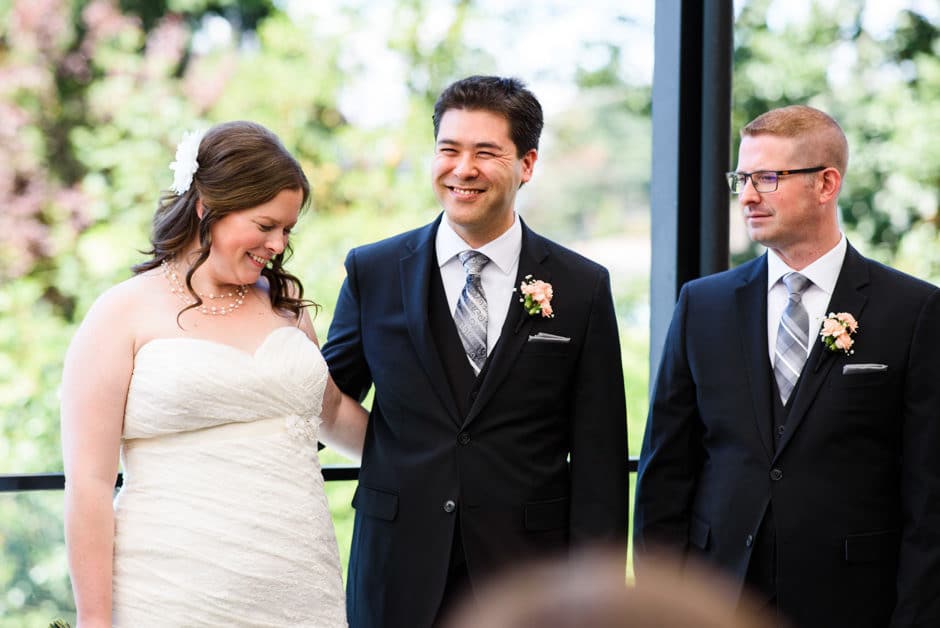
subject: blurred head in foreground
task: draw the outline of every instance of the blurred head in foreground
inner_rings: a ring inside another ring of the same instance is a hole
[[[493,580],[476,592],[473,600],[467,600],[452,616],[446,628],[629,628],[661,627],[728,628],[762,628],[779,626],[746,605],[736,602],[736,590],[710,570],[687,564],[681,567],[669,560],[645,561],[641,580],[636,584],[626,583],[622,558],[610,552],[594,551],[569,560],[524,565]]]

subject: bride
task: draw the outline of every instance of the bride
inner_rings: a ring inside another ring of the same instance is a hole
[[[299,165],[270,131],[249,121],[215,125],[203,136],[187,134],[176,153],[174,185],[162,198],[153,223],[151,258],[134,268],[136,275],[99,296],[72,340],[63,370],[61,419],[65,474],[66,543],[79,627],[120,626],[346,626],[340,562],[317,455],[318,439],[358,460],[366,423],[366,410],[336,389],[321,356],[300,281],[282,268],[290,252],[289,235],[309,197],[309,185]],[[124,486],[111,504],[119,460],[124,470]]]

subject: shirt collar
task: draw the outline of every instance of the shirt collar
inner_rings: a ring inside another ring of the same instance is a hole
[[[829,295],[833,293],[847,249],[847,240],[842,233],[839,243],[825,254],[799,272],[810,280],[813,284],[821,289]],[[796,271],[791,268],[771,250],[768,250],[768,292],[778,283],[785,274]]]
[[[500,236],[475,250],[484,254],[505,274],[511,272],[520,255],[522,242],[522,234],[521,223],[517,216],[514,212],[512,225]],[[460,253],[471,248],[452,228],[444,215],[441,220],[437,233],[435,245],[438,265],[443,266]]]

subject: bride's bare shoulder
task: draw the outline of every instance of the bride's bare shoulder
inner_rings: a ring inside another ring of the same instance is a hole
[[[89,309],[86,318],[103,318],[123,326],[157,308],[167,307],[169,290],[166,285],[166,281],[159,268],[134,275],[108,288],[97,297]]]

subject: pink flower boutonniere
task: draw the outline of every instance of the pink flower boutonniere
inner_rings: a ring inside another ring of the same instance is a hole
[[[529,316],[533,316],[539,314],[543,317],[550,318],[554,317],[551,301],[553,297],[553,289],[551,284],[543,281],[534,279],[531,275],[527,275],[524,280],[520,285],[520,290],[522,295],[519,300],[523,305],[524,309]]]
[[[830,313],[823,321],[820,333],[821,340],[830,351],[843,351],[847,356],[853,353],[854,338],[850,337],[858,331],[858,324],[853,315],[845,312],[839,313]]]

